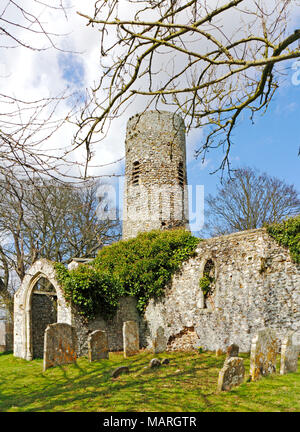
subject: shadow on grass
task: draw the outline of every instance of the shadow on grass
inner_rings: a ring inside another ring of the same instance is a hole
[[[258,403],[254,398],[259,398],[271,410],[278,410],[280,406],[276,400],[269,400],[267,393],[277,385],[278,375],[264,381],[263,386],[259,383],[245,383],[228,393],[216,394],[216,388],[218,373],[223,364],[223,358],[217,358],[210,354],[201,356],[176,353],[172,354],[164,353],[157,358],[170,358],[170,364],[154,369],[149,368],[149,361],[154,355],[150,353],[142,353],[137,356],[125,359],[119,356],[113,356],[109,359],[91,363],[85,358],[81,358],[77,363],[48,369],[45,373],[41,372],[39,363],[32,364],[33,368],[26,367],[26,372],[22,370],[22,379],[28,373],[31,379],[31,385],[24,389],[22,382],[18,382],[19,375],[15,376],[16,384],[9,392],[5,390],[5,378],[3,382],[3,391],[0,397],[0,411],[10,410],[13,405],[16,410],[33,411],[94,411],[98,409],[112,411],[125,411],[129,412],[146,411],[255,411]],[[111,371],[122,365],[129,366],[130,373],[122,375],[116,379],[111,379]],[[249,359],[244,358],[248,365]],[[282,383],[278,382],[279,389]],[[24,364],[20,364],[24,369]]]
[[[168,403],[170,388],[164,389],[162,386],[166,381],[173,382],[179,381],[176,386],[180,392],[180,381],[187,377],[191,379],[195,378],[196,368],[190,366],[186,371],[175,372],[164,367],[156,371],[151,370],[150,376],[135,375],[139,372],[139,368],[145,366],[145,361],[152,356],[143,354],[142,358],[116,359],[112,365],[112,361],[106,360],[96,364],[91,364],[84,361],[86,368],[77,363],[72,365],[58,367],[50,369],[44,373],[36,374],[38,380],[28,395],[23,392],[16,400],[16,393],[12,394],[6,394],[0,404],[5,410],[15,405],[18,409],[45,411],[49,410],[62,403],[67,404],[74,403],[79,404],[90,399],[108,397],[113,400],[118,396],[126,393],[126,397],[134,400],[134,396],[138,388],[141,394],[139,398],[145,401],[152,398],[153,394],[151,388],[153,387],[155,392],[160,391],[156,395],[157,403],[158,408]],[[122,376],[117,379],[112,379],[111,374],[112,370],[120,365],[126,363],[130,368],[131,373]],[[173,363],[173,368],[179,366],[179,361]],[[199,390],[199,395],[205,399],[207,395],[202,395]],[[57,373],[58,369],[60,376],[58,380]],[[151,386],[149,389],[149,378],[151,381]],[[42,404],[35,402],[43,400]],[[93,386],[93,390],[89,389]],[[32,407],[36,404],[36,408]]]

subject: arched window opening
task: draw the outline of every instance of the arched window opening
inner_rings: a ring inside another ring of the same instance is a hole
[[[178,178],[179,184],[182,188],[184,185],[184,173],[183,164],[181,161],[178,166]]]
[[[135,161],[133,164],[132,173],[132,183],[133,185],[137,185],[139,184],[140,170],[140,165],[139,161]]]
[[[32,339],[32,354],[33,358],[43,358],[44,342],[44,333],[47,326],[57,322],[57,294],[54,287],[46,277],[41,277],[34,286],[31,299],[31,317]]]
[[[214,260],[208,259],[205,264],[203,272],[203,277],[200,279],[199,284],[204,296],[204,308],[213,307],[214,305],[213,301],[213,297],[215,290],[215,265],[213,261]]]

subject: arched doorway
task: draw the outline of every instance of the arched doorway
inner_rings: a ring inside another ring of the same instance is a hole
[[[40,259],[34,263],[32,267],[27,272],[19,289],[15,294],[14,299],[14,355],[28,360],[35,358],[43,357],[44,336],[44,332],[48,324],[56,322],[60,323],[73,324],[73,316],[71,306],[66,302],[63,290],[56,278],[56,273],[54,263],[46,259]]]
[[[36,282],[32,289],[31,300],[31,344],[32,358],[43,358],[44,340],[44,333],[47,326],[57,322],[57,295],[55,288],[49,280],[42,275]]]

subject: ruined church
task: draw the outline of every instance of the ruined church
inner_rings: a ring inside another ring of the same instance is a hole
[[[77,355],[86,355],[88,335],[95,330],[107,331],[109,351],[123,350],[122,326],[125,321],[135,321],[139,324],[140,347],[152,348],[158,329],[163,329],[162,343],[166,350],[191,350],[200,346],[209,350],[225,349],[231,344],[237,344],[242,352],[249,352],[253,335],[259,330],[266,327],[275,329],[281,338],[288,331],[300,332],[300,266],[292,262],[288,249],[279,246],[267,233],[265,229],[256,229],[199,241],[195,256],[182,264],[180,271],[176,273],[162,298],[150,301],[143,316],[137,313],[135,298],[122,297],[115,318],[107,321],[100,315],[88,322],[82,319],[65,300],[62,289],[55,276],[54,263],[44,259],[37,260],[28,271],[14,299],[14,355],[29,360],[43,356],[44,333],[47,326],[56,322],[69,324],[75,328],[78,341]],[[135,116],[128,120],[125,147],[126,158],[123,220],[123,238],[128,239],[143,231],[181,227],[188,228],[188,210],[185,133],[184,123],[180,116],[167,112],[148,111]],[[208,270],[214,281],[213,293],[210,298],[206,299],[199,285],[199,281]],[[83,261],[75,258],[69,266],[73,269]]]

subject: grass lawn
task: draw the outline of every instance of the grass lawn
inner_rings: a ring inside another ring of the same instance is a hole
[[[137,355],[124,360],[122,353],[110,353],[110,359],[91,363],[84,357],[80,358],[77,363],[49,369],[43,374],[42,369],[42,360],[27,361],[15,357],[11,354],[0,354],[0,412],[32,411],[37,412],[63,411],[128,412],[144,411],[149,412],[203,412],[266,411],[273,412],[279,411],[300,412],[300,372],[292,373],[282,376],[277,374],[263,378],[259,381],[252,383],[246,382],[229,392],[216,393],[216,387],[219,371],[223,365],[225,356],[216,357],[214,353],[205,352],[201,354],[195,353],[176,352],[154,355],[160,359],[169,358],[170,363],[154,370],[147,367],[150,359],[154,357],[152,353],[142,351]],[[111,371],[121,365],[128,365],[131,373],[122,375],[115,379],[111,379]],[[249,354],[242,354],[245,360],[246,378],[249,372]]]

